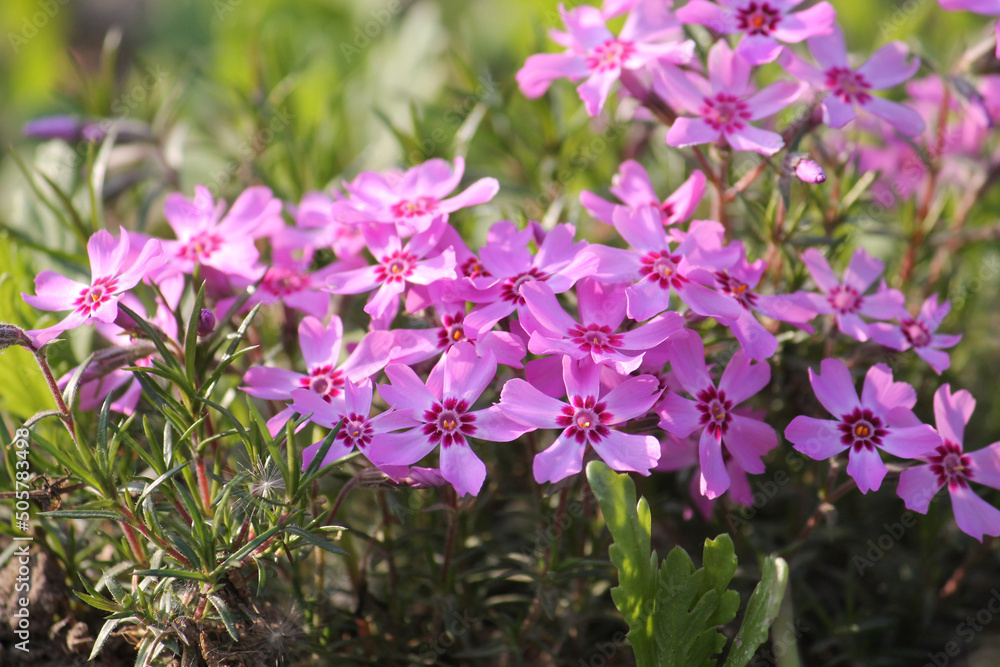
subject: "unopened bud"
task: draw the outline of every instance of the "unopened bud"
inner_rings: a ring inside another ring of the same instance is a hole
[[[94,353],[93,359],[81,377],[81,384],[100,379],[125,366],[134,365],[136,361],[145,358],[157,351],[155,344],[149,341],[141,340],[130,345],[121,347],[117,346],[100,350]]]
[[[59,139],[71,143],[80,140],[84,124],[82,120],[73,116],[61,115],[38,118],[25,124],[23,128],[24,136],[37,139]]]
[[[418,489],[444,486],[447,482],[439,469],[417,467],[415,466],[410,468],[407,478],[402,481],[412,488]]]
[[[34,351],[35,347],[31,339],[25,331],[15,325],[4,323],[0,323],[0,351],[13,346],[21,346],[27,348]]]
[[[816,162],[808,158],[803,158],[795,167],[795,175],[803,182],[813,184],[823,183],[826,179],[825,173],[821,166]]]
[[[217,320],[213,312],[209,309],[202,309],[199,318],[197,329],[197,334],[200,336],[205,336],[211,333],[216,328]]]

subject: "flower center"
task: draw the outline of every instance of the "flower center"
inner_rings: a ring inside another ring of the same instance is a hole
[[[468,402],[454,397],[448,397],[439,403],[435,403],[429,410],[425,411],[423,433],[428,436],[431,442],[435,444],[439,443],[444,447],[449,447],[453,445],[467,445],[466,437],[476,433],[475,416],[466,413],[469,407]]]
[[[832,289],[828,295],[828,302],[839,314],[847,314],[857,312],[862,305],[863,299],[858,293],[856,289],[848,285],[837,285]]]
[[[526,304],[520,292],[522,284],[534,280],[545,281],[549,277],[535,268],[531,268],[529,271],[521,273],[505,282],[501,291],[501,298],[506,301],[513,302],[520,306]]]
[[[396,250],[390,255],[383,257],[380,266],[376,267],[376,276],[379,281],[385,283],[401,283],[413,273],[416,258],[408,252],[400,250]]]
[[[359,449],[363,449],[370,443],[373,434],[373,430],[367,417],[354,413],[345,416],[345,422],[335,439],[342,441],[343,445],[348,448],[358,447]]]
[[[619,347],[622,343],[622,335],[613,333],[610,327],[593,324],[586,326],[578,325],[568,331],[568,336],[583,352],[600,351],[610,351]]]
[[[81,290],[78,296],[74,301],[75,310],[79,313],[89,317],[105,303],[112,299],[117,283],[117,279],[113,277],[106,277],[95,280],[91,287]]]
[[[613,418],[612,414],[606,410],[606,403],[598,403],[595,397],[591,396],[584,397],[574,396],[571,400],[571,404],[563,407],[560,414],[557,418],[557,423],[565,428],[563,435],[568,438],[575,439],[578,444],[597,443],[609,435],[610,430],[607,424],[611,422]]]
[[[865,449],[872,451],[881,444],[881,438],[888,434],[888,430],[883,427],[881,419],[873,414],[870,409],[858,407],[852,413],[842,416],[841,421],[838,427],[842,435],[841,442],[846,445],[853,447],[856,452]]]
[[[178,257],[187,260],[197,263],[201,263],[208,259],[222,247],[223,239],[217,234],[203,231],[192,237],[178,252]]]
[[[749,285],[730,275],[725,271],[718,271],[715,275],[720,288],[724,293],[728,294],[738,300],[745,309],[750,310],[755,304],[758,296],[751,291]]]
[[[463,276],[471,278],[484,277],[489,277],[490,273],[483,267],[477,258],[474,256],[468,259],[461,265],[460,270]]]
[[[826,79],[825,83],[832,93],[846,103],[856,102],[863,105],[871,100],[871,95],[866,91],[871,90],[871,86],[862,75],[847,67],[833,67],[825,72]]]
[[[781,10],[772,7],[768,2],[752,2],[739,10],[737,17],[738,28],[750,35],[769,36],[781,20]]]
[[[634,44],[629,41],[621,41],[612,38],[593,48],[588,54],[586,58],[587,67],[592,71],[603,72],[623,67],[636,51]]]
[[[949,488],[968,487],[968,480],[974,477],[971,467],[971,458],[963,453],[959,445],[951,441],[947,441],[942,445],[937,447],[935,456],[930,457],[931,471],[938,476],[938,484],[943,485],[947,484]]]
[[[329,365],[324,365],[312,369],[308,378],[302,378],[300,381],[300,387],[309,389],[318,394],[328,403],[332,402],[332,398],[339,396],[345,384],[342,372]]]
[[[455,343],[467,340],[465,333],[463,319],[464,321],[464,313],[457,313],[453,315],[445,315],[441,320],[442,326],[438,331],[438,346],[445,348],[449,347]]]
[[[911,319],[904,319],[901,323],[901,329],[904,336],[913,347],[923,347],[928,345],[931,341],[931,336],[928,327],[923,323],[917,320]]]
[[[707,123],[715,130],[730,134],[745,127],[744,122],[752,118],[747,104],[739,98],[728,93],[720,92],[713,98],[707,97],[703,98],[703,105],[700,110],[700,114]]]
[[[733,406],[732,401],[727,399],[725,392],[718,390],[713,386],[708,387],[697,394],[698,403],[697,407],[700,412],[700,423],[705,425],[710,434],[717,439],[721,439],[728,429],[728,425],[732,419],[731,410]]]
[[[300,292],[309,287],[309,276],[294,270],[281,268],[272,268],[268,270],[263,282],[264,289],[273,294],[282,297],[288,296]]]
[[[653,251],[641,258],[640,275],[653,282],[658,282],[662,289],[679,288],[688,280],[678,272],[678,266],[681,260],[680,256],[671,254],[668,249],[660,251]]]
[[[425,216],[436,212],[438,206],[438,202],[436,198],[428,196],[421,196],[411,200],[401,200],[390,207],[392,214],[398,218],[412,218]]]

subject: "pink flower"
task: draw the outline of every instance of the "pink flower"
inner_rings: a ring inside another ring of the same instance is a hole
[[[87,247],[91,266],[91,279],[88,285],[72,280],[52,271],[43,271],[35,279],[36,295],[22,294],[22,298],[30,305],[40,310],[51,311],[73,311],[60,322],[45,329],[29,332],[36,346],[42,345],[66,331],[97,321],[110,324],[118,317],[118,304],[121,296],[166,263],[167,259],[164,255],[159,240],[149,240],[142,245],[134,261],[127,261],[130,250],[129,234],[122,227],[117,241],[107,230],[99,230],[89,239]]]
[[[263,366],[251,368],[244,376],[245,386],[240,388],[252,396],[265,400],[290,401],[294,390],[302,388],[311,390],[326,402],[342,401],[346,379],[359,383],[378,372],[388,363],[394,342],[393,334],[383,331],[374,331],[367,334],[343,363],[339,363],[343,336],[343,324],[336,314],[327,327],[319,319],[310,316],[304,317],[298,328],[299,342],[306,367],[306,374],[283,368]],[[286,408],[268,422],[272,434],[276,433],[293,413],[292,408]]]
[[[779,444],[773,428],[761,421],[735,413],[734,407],[761,391],[770,382],[770,366],[766,363],[751,364],[740,349],[734,354],[716,386],[712,381],[705,363],[703,342],[695,332],[688,332],[686,336],[679,336],[667,342],[673,372],[687,393],[697,399],[692,401],[670,391],[657,406],[661,428],[681,438],[685,438],[700,430],[698,449],[701,468],[699,488],[701,494],[712,500],[725,492],[731,485],[724,458],[724,446],[739,467],[749,473],[758,474],[765,470],[761,457]]]
[[[495,376],[497,364],[490,352],[480,359],[470,343],[459,343],[445,353],[444,369],[439,382],[428,381],[426,385],[409,366],[390,364],[385,370],[392,384],[378,386],[381,397],[396,410],[411,410],[413,428],[400,433],[378,434],[373,437],[368,456],[378,466],[407,466],[419,461],[440,445],[440,466],[442,475],[456,490],[459,496],[479,494],[486,476],[486,467],[469,445],[468,438],[497,442],[509,442],[530,430],[505,416],[496,405],[477,411],[470,410]]]
[[[966,10],[980,14],[993,16],[1000,15],[1000,0],[939,0],[939,3],[942,8],[948,10]],[[1000,58],[1000,22],[995,28],[997,36],[997,44],[995,54],[997,58]]]
[[[560,354],[577,360],[589,357],[597,364],[607,364],[624,376],[636,370],[642,362],[643,352],[658,345],[671,336],[683,330],[683,318],[676,312],[666,312],[637,327],[624,331],[619,330],[626,317],[625,285],[603,283],[587,277],[576,285],[580,322],[575,321],[563,310],[551,289],[546,283],[537,281],[523,285],[522,293],[534,322],[524,325],[530,334],[528,350],[537,355]]]
[[[901,471],[897,492],[908,509],[925,514],[934,495],[943,487],[947,485],[956,521],[962,531],[981,541],[984,534],[995,536],[1000,535],[1000,511],[971,491],[969,482],[974,481],[1000,490],[1000,441],[973,452],[963,452],[963,439],[964,429],[975,407],[976,401],[968,391],[961,390],[951,394],[950,385],[944,384],[934,395],[934,410],[937,428],[944,442],[933,451],[918,458],[926,463]]]
[[[591,6],[580,6],[567,11],[560,3],[560,10],[567,32],[553,31],[551,37],[568,50],[560,54],[538,54],[530,56],[515,77],[524,95],[533,99],[544,94],[555,79],[567,77],[574,81],[586,79],[577,89],[589,115],[597,116],[603,108],[612,86],[624,70],[638,70],[659,59],[683,65],[691,60],[695,44],[690,40],[678,41],[682,35],[679,23],[670,10],[672,0],[633,0],[627,3],[605,1],[603,11]],[[625,5],[631,5],[632,10],[619,36],[615,37],[606,26],[606,20],[623,11]]]
[[[803,0],[718,0],[723,6],[704,0],[693,0],[677,11],[677,18],[686,23],[696,23],[704,25],[721,34],[743,34],[735,52],[755,66],[775,60],[783,49],[779,42],[797,43],[809,37],[829,33],[835,25],[836,12],[828,2],[820,2],[802,11],[794,13],[790,10],[801,4]]]
[[[281,223],[281,202],[273,197],[269,189],[262,187],[251,187],[241,194],[226,214],[224,201],[215,202],[209,190],[197,185],[194,200],[188,200],[178,193],[169,194],[165,203],[165,216],[178,239],[171,241],[163,241],[163,249],[171,261],[164,269],[170,273],[193,273],[196,266],[211,268],[226,277],[239,276],[254,280],[260,276],[261,270],[257,262],[259,254],[254,244],[256,238],[266,233],[266,228]]]
[[[602,367],[585,358],[578,363],[567,356],[562,358],[562,371],[568,401],[561,401],[546,395],[524,380],[512,379],[504,384],[499,406],[509,417],[534,428],[562,430],[551,446],[536,455],[533,465],[534,478],[539,483],[559,481],[581,471],[585,452],[589,445],[611,468],[620,471],[633,471],[645,475],[655,466],[660,454],[659,442],[653,436],[624,433],[612,427],[646,414],[660,394],[659,384],[655,378],[645,375],[629,378],[601,396],[600,377]]]
[[[920,67],[919,57],[907,62],[909,51],[904,43],[892,42],[877,50],[864,65],[856,69],[850,68],[842,32],[837,28],[829,34],[810,38],[807,43],[820,68],[813,67],[786,50],[780,63],[794,76],[809,83],[819,91],[829,92],[823,103],[823,117],[826,124],[835,128],[842,127],[857,116],[857,109],[862,109],[890,123],[901,133],[910,137],[918,135],[924,130],[925,124],[919,113],[905,106],[872,94],[871,92],[891,88],[912,77]]]
[[[861,248],[855,249],[842,282],[837,280],[825,257],[816,248],[809,248],[803,253],[802,258],[822,294],[808,294],[815,308],[819,314],[833,314],[841,331],[861,342],[867,341],[870,336],[870,326],[861,319],[861,315],[871,318],[885,320],[894,318],[904,307],[904,299],[902,293],[894,289],[882,288],[872,295],[865,295],[866,291],[884,271],[884,264],[879,260],[870,256]]]
[[[727,321],[737,318],[742,310],[740,305],[729,297],[692,280],[691,274],[697,270],[713,271],[728,268],[738,258],[738,249],[721,247],[722,228],[719,223],[708,221],[694,221],[683,242],[674,247],[666,229],[662,225],[658,210],[648,205],[634,210],[617,207],[613,224],[632,249],[628,250],[594,245],[589,251],[600,260],[600,266],[594,277],[610,282],[634,283],[625,290],[628,317],[640,321],[644,321],[670,308],[671,289],[695,312],[701,315]]]
[[[496,178],[482,178],[454,196],[447,197],[461,182],[465,167],[464,158],[458,157],[453,166],[441,159],[433,159],[403,172],[364,172],[344,186],[350,196],[349,200],[340,204],[335,218],[344,222],[375,222],[397,225],[401,234],[424,232],[436,220],[446,220],[449,213],[467,207],[484,203],[492,199],[500,189]]]
[[[674,66],[666,65],[655,70],[654,89],[663,99],[697,117],[693,118],[680,117],[676,120],[666,135],[667,145],[678,147],[709,143],[724,138],[733,149],[751,151],[770,156],[782,148],[784,142],[779,134],[752,126],[749,122],[773,115],[796,100],[804,88],[803,84],[791,81],[777,81],[755,93],[750,90],[751,64],[738,55],[733,53],[725,42],[720,40],[710,49],[708,63],[709,80],[695,74],[683,72]]]
[[[950,366],[950,359],[947,353],[938,349],[955,346],[961,339],[962,335],[947,335],[934,333],[950,312],[950,304],[947,300],[939,306],[936,295],[932,295],[924,303],[917,317],[910,317],[908,313],[898,319],[898,324],[876,323],[870,325],[871,339],[892,349],[902,351],[913,348],[917,355],[924,359],[932,368],[939,375]]]
[[[799,415],[786,427],[785,436],[797,450],[817,460],[826,459],[849,450],[848,474],[854,479],[862,493],[879,488],[887,470],[876,449],[881,449],[899,458],[914,458],[929,453],[941,444],[941,436],[929,426],[920,423],[911,410],[916,401],[916,391],[905,382],[894,382],[891,370],[883,364],[872,366],[866,376],[860,401],[850,373],[843,361],[825,358],[821,364],[822,376],[809,369],[810,382],[819,401],[836,419],[824,420]]]
[[[639,163],[633,160],[623,162],[614,178],[611,193],[620,199],[628,208],[634,209],[649,205],[659,208],[663,225],[674,224],[688,220],[696,210],[704,192],[706,180],[705,175],[697,170],[671,195],[661,203],[654,189],[647,172]],[[597,220],[613,225],[614,212],[618,205],[608,201],[588,191],[583,191],[580,196],[581,203]]]

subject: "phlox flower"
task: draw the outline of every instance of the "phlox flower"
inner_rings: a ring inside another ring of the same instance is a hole
[[[586,79],[577,89],[589,115],[597,116],[605,104],[611,88],[625,70],[639,70],[659,59],[683,65],[691,60],[695,46],[691,40],[679,41],[682,36],[679,22],[671,11],[672,0],[633,0],[627,3],[614,0],[604,2],[603,9],[584,5],[568,10],[560,4],[560,12],[567,32],[551,31],[551,38],[567,49],[564,53],[531,55],[515,77],[524,95],[533,99],[544,94],[555,79],[566,77],[574,81]],[[631,12],[620,34],[616,38],[606,26],[606,21],[627,9]]]
[[[898,324],[874,323],[869,326],[872,340],[898,351],[902,351],[912,348],[916,354],[926,361],[936,373],[940,374],[950,366],[949,354],[940,349],[954,346],[962,339],[961,335],[938,334],[934,333],[950,312],[950,303],[946,301],[939,305],[937,295],[931,295],[923,304],[918,315],[913,318],[907,313],[898,317]]]
[[[867,371],[860,401],[850,371],[839,359],[824,359],[821,363],[821,375],[809,370],[810,382],[818,400],[836,419],[826,420],[801,415],[796,417],[785,430],[785,436],[797,450],[817,460],[824,460],[848,450],[847,473],[854,479],[862,493],[879,488],[888,470],[877,450],[881,449],[895,456],[906,459],[928,454],[941,444],[941,437],[930,426],[920,423],[911,410],[916,401],[916,392],[908,383],[893,381],[892,371],[882,363],[872,367]]]
[[[734,354],[716,385],[712,380],[705,362],[703,341],[695,332],[688,332],[683,336],[678,336],[666,342],[674,377],[695,400],[686,399],[671,390],[656,407],[661,428],[683,439],[699,432],[698,457],[700,463],[699,492],[711,500],[728,490],[731,482],[723,451],[728,451],[737,466],[748,473],[759,474],[766,469],[760,458],[779,444],[774,429],[762,421],[739,414],[733,409],[763,389],[770,380],[770,366],[766,363],[751,364],[741,349]]]
[[[992,16],[996,16],[1000,15],[1000,0],[939,0],[939,3],[942,8],[948,10],[966,10],[980,14]],[[997,44],[995,52],[996,57],[1000,59],[1000,21],[995,28],[997,39]]]
[[[884,264],[878,259],[871,256],[861,248],[856,249],[845,272],[843,281],[838,281],[825,257],[816,248],[808,248],[801,257],[822,294],[808,294],[817,313],[834,315],[840,331],[863,343],[870,338],[870,325],[861,319],[861,315],[875,319],[885,320],[894,318],[904,308],[904,296],[897,290],[883,287],[874,294],[866,295],[866,291],[884,271]]]
[[[515,439],[530,429],[510,419],[495,405],[482,410],[472,410],[473,405],[495,377],[497,365],[491,352],[480,358],[470,343],[459,343],[445,353],[443,370],[438,381],[429,381],[426,385],[409,366],[390,364],[385,371],[392,384],[379,386],[378,390],[383,399],[395,409],[411,411],[410,429],[401,433],[374,434],[369,450],[369,458],[378,466],[407,466],[419,461],[440,445],[440,473],[455,489],[459,496],[479,494],[486,477],[486,466],[470,447],[469,438],[494,442],[507,442]]]
[[[359,255],[366,245],[359,224],[341,221],[342,211],[347,205],[343,196],[336,192],[332,195],[326,192],[307,192],[297,205],[289,206],[297,227],[301,234],[299,245],[306,245],[316,248],[330,248],[338,258],[347,259]],[[285,232],[284,237],[290,237],[289,232]]]
[[[988,504],[970,489],[969,482],[973,481],[1000,490],[1000,441],[973,452],[963,452],[964,429],[975,407],[976,401],[968,391],[962,390],[952,393],[949,385],[945,384],[936,391],[934,398],[934,410],[937,429],[944,442],[935,449],[917,458],[925,464],[909,468],[900,473],[897,491],[908,509],[925,514],[933,497],[942,487],[947,486],[957,524],[962,531],[981,541],[984,534],[995,536],[1000,535],[1000,510]]]
[[[523,324],[530,335],[528,350],[537,355],[559,354],[578,360],[588,357],[598,364],[608,364],[621,374],[626,375],[636,370],[642,361],[644,352],[683,330],[683,317],[674,312],[665,312],[637,327],[624,331],[619,331],[626,316],[625,285],[603,283],[589,277],[577,282],[576,291],[580,321],[578,322],[565,312],[547,283],[537,281],[523,285],[521,292],[531,314],[531,324]]]
[[[638,472],[647,476],[661,454],[659,444],[654,436],[625,433],[612,427],[646,414],[660,394],[659,384],[655,378],[645,375],[629,378],[606,393],[601,395],[601,366],[588,359],[576,361],[568,357],[562,357],[562,373],[568,401],[552,398],[524,380],[516,378],[506,382],[501,393],[500,407],[506,415],[534,429],[557,429],[561,431],[551,446],[536,455],[533,464],[533,476],[538,483],[556,482],[582,471],[585,451],[589,445],[613,470]]]
[[[343,336],[343,326],[340,318],[334,314],[328,326],[312,316],[305,316],[298,327],[299,342],[306,369],[305,374],[283,368],[260,366],[249,369],[243,379],[246,385],[240,388],[252,396],[265,400],[290,401],[294,390],[301,388],[310,390],[329,403],[342,401],[346,379],[359,383],[381,370],[389,361],[394,343],[393,334],[383,331],[372,331],[367,334],[342,364],[340,359]],[[288,406],[268,421],[268,426],[272,435],[280,430],[295,410]]]
[[[87,247],[91,270],[91,280],[86,285],[49,270],[43,271],[35,279],[36,295],[21,294],[24,301],[36,309],[48,311],[72,311],[62,321],[50,327],[29,332],[36,346],[41,346],[66,331],[94,322],[113,323],[118,315],[118,304],[123,294],[168,262],[159,241],[147,240],[137,252],[133,251],[134,260],[129,261],[130,245],[129,235],[123,227],[117,240],[106,230],[97,231],[88,241]]]
[[[792,12],[795,7],[802,4],[802,0],[719,0],[719,4],[705,0],[692,0],[676,12],[678,19],[685,23],[696,23],[704,25],[721,34],[743,34],[735,52],[754,65],[771,62],[777,58],[783,48],[779,42],[796,43],[813,36],[830,33],[835,24],[836,12],[829,2],[820,2],[802,11]]]
[[[711,48],[708,58],[708,80],[694,73],[686,73],[673,66],[665,65],[655,70],[654,89],[663,99],[695,117],[679,117],[672,125],[666,136],[666,144],[679,147],[710,143],[722,138],[735,150],[753,151],[763,155],[772,155],[782,148],[784,141],[779,134],[752,126],[750,122],[770,116],[785,108],[799,97],[805,85],[792,81],[777,81],[754,93],[750,87],[751,65],[742,56],[733,53],[725,41],[720,40]]]
[[[690,219],[699,205],[704,192],[706,179],[702,171],[695,170],[687,180],[671,195],[661,202],[644,167],[633,159],[623,162],[615,176],[610,191],[629,208],[634,209],[649,205],[659,208],[663,225],[675,224]],[[580,201],[592,216],[598,220],[610,224],[614,224],[614,211],[619,205],[608,201],[588,191],[583,191],[580,196]]]
[[[901,133],[911,138],[924,130],[925,124],[919,113],[903,105],[872,94],[872,92],[892,88],[913,76],[920,67],[920,59],[915,57],[908,62],[909,50],[902,42],[891,42],[874,53],[865,64],[855,70],[850,66],[842,32],[837,28],[828,34],[809,38],[807,44],[819,67],[814,67],[787,50],[782,56],[781,63],[789,73],[810,84],[819,92],[829,93],[823,100],[823,121],[829,126],[839,128],[856,118],[858,108],[887,121]]]

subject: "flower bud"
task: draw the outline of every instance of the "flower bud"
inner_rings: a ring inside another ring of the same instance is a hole
[[[197,329],[197,334],[200,336],[205,336],[211,333],[216,328],[217,320],[211,309],[202,309],[199,318]]]
[[[60,139],[69,143],[79,141],[81,137],[84,123],[77,117],[65,115],[57,115],[38,118],[27,123],[23,126],[23,133],[25,137],[40,139]]]
[[[826,179],[825,172],[819,164],[808,158],[804,158],[798,162],[795,168],[795,175],[803,182],[813,184],[823,183]]]
[[[13,346],[21,346],[27,348],[34,351],[35,347],[29,335],[23,330],[15,325],[4,323],[0,323],[0,351]]]
[[[410,468],[407,478],[403,481],[409,486],[416,489],[429,488],[443,486],[447,483],[439,469],[427,468],[414,466]]]

